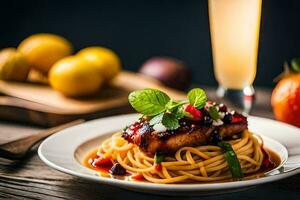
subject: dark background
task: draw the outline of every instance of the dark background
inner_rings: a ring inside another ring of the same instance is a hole
[[[88,0],[76,1],[59,1],[28,0],[24,1],[1,1],[0,10],[0,48],[11,46],[17,46],[20,41],[31,34],[42,32],[48,32],[63,35],[73,43],[76,50],[91,45],[102,45],[113,49],[119,54],[123,62],[123,68],[136,71],[146,59],[152,56],[162,55],[176,57],[184,61],[193,71],[193,82],[199,84],[216,85],[213,73],[210,44],[208,17],[207,0],[172,0],[156,0],[140,1],[126,0],[122,1],[106,0],[92,1]],[[300,0],[264,0],[263,7],[260,41],[258,72],[255,85],[264,86],[273,86],[273,78],[281,72],[283,62],[294,57],[300,56]]]

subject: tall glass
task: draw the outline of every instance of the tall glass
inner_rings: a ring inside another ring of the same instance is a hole
[[[256,75],[259,35],[261,14],[262,0],[208,0],[211,39],[214,68],[215,77],[219,84],[219,87],[217,91],[218,96],[222,98],[222,100],[239,110],[246,112],[250,112],[254,97],[254,90],[252,85]]]

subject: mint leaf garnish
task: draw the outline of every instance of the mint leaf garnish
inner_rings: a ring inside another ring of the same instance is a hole
[[[210,117],[214,120],[216,120],[220,118],[217,108],[214,106],[210,106],[208,110],[209,112]]]
[[[168,130],[173,130],[178,128],[179,127],[179,123],[178,119],[176,115],[171,113],[167,113],[163,112],[164,113],[161,113],[152,118],[149,122],[150,125],[152,126],[156,124],[162,123]]]
[[[178,128],[179,128],[179,121],[177,117],[176,119],[176,116],[171,113],[164,113],[162,120],[162,124],[169,130],[174,130]]]
[[[188,100],[176,101],[171,99],[168,95],[163,92],[156,89],[148,89],[138,90],[130,93],[128,98],[129,102],[134,109],[138,112],[146,116],[152,117],[149,122],[150,125],[153,126],[156,124],[162,123],[168,130],[173,130],[179,128],[179,119],[183,118],[187,116],[190,117],[190,115],[182,110],[185,104],[191,104],[198,109],[201,109],[206,104],[207,98],[203,89],[196,88],[189,91],[188,96]],[[216,108],[214,108],[215,110],[210,111],[215,118],[219,118]]]
[[[129,102],[134,109],[138,112],[149,116],[154,116],[165,111],[166,109],[166,104],[170,101],[170,97],[166,94],[163,92],[156,89],[144,89],[142,90],[138,90],[130,93],[128,98]]]
[[[185,100],[180,101],[176,101],[170,100],[166,105],[166,110],[172,112],[179,108],[181,106],[189,102]]]
[[[164,113],[161,113],[157,115],[152,118],[149,122],[150,126],[152,126],[156,124],[161,123],[163,118]]]
[[[183,108],[179,106],[180,107],[176,107],[176,109],[174,109],[173,113],[176,117],[177,118],[179,119],[185,117],[186,113],[184,111],[183,113]]]
[[[191,104],[197,108],[200,109],[204,106],[207,100],[207,97],[205,91],[199,88],[195,88],[189,91],[187,97],[188,95],[188,99]]]
[[[166,110],[169,110],[170,111],[177,107],[178,103],[175,101],[171,100],[166,104],[165,108],[166,106]]]

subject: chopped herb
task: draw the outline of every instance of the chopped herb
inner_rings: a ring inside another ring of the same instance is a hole
[[[215,120],[219,119],[220,117],[217,109],[216,106],[212,105],[214,106],[210,106],[208,109],[209,114],[212,119]]]
[[[163,163],[163,161],[165,157],[164,155],[159,152],[156,152],[155,155],[154,160],[155,164],[160,164],[162,161]]]
[[[218,142],[218,146],[222,148],[224,152],[224,155],[225,159],[227,162],[233,178],[242,178],[243,176],[243,174],[240,163],[235,152],[234,151],[232,147],[229,143],[222,141],[220,142]]]

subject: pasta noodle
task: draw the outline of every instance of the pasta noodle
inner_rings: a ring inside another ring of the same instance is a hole
[[[167,156],[161,164],[161,170],[156,170],[155,165],[154,156],[147,155],[140,150],[138,146],[129,142],[122,138],[121,133],[116,133],[102,143],[97,152],[102,155],[110,156],[115,163],[117,162],[128,171],[132,173],[140,173],[149,182],[166,184],[167,183],[200,182],[206,182],[224,180],[232,177],[228,164],[224,157],[224,153],[220,147],[211,145],[192,147],[183,147],[177,150],[174,156]],[[227,141],[231,144],[240,162],[243,173],[246,174],[257,172],[261,167],[264,157],[261,147],[260,139],[248,131],[246,129],[238,139]]]

